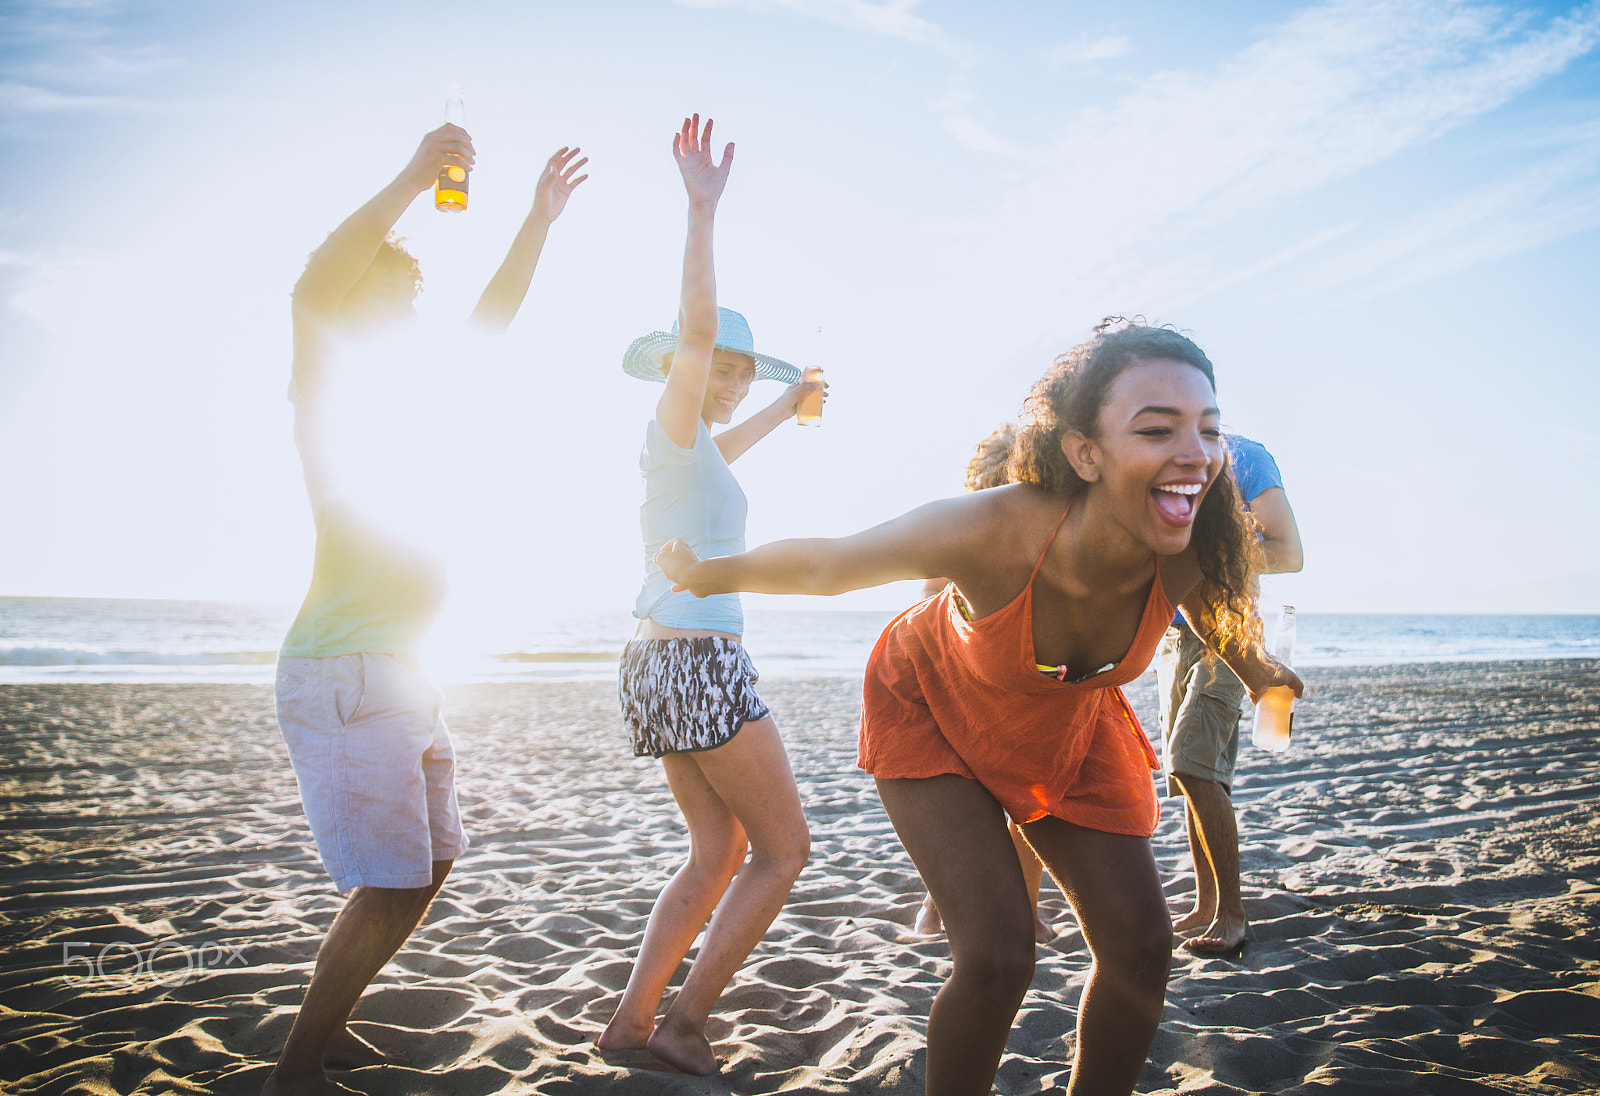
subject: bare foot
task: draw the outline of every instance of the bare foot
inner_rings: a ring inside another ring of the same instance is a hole
[[[1247,923],[1240,919],[1219,917],[1205,932],[1187,940],[1184,946],[1191,952],[1201,955],[1231,955],[1241,953],[1247,934]]]
[[[323,1064],[325,1069],[350,1070],[374,1065],[391,1064],[404,1065],[409,1063],[404,1057],[385,1053],[346,1028],[341,1028],[330,1038],[324,1053]]]
[[[361,1096],[355,1090],[328,1080],[324,1074],[295,1077],[281,1077],[275,1069],[263,1086],[262,1096]]]
[[[618,1016],[614,1016],[606,1028],[595,1041],[595,1045],[601,1050],[610,1051],[644,1049],[647,1045],[654,1028],[648,1024],[643,1026],[627,1024]]]
[[[1057,932],[1052,926],[1045,922],[1041,916],[1036,912],[1035,917],[1035,935],[1037,943],[1048,943],[1055,939]]]
[[[687,1074],[706,1076],[718,1071],[718,1063],[713,1049],[702,1033],[686,1022],[675,1020],[669,1015],[648,1039],[647,1048],[655,1057]]]
[[[939,934],[943,931],[942,918],[930,894],[925,899],[918,911],[914,924],[914,931],[920,934],[929,935]]]
[[[1210,911],[1203,912],[1197,908],[1186,915],[1174,921],[1173,926],[1174,933],[1180,936],[1189,937],[1201,933],[1210,927],[1215,916],[1214,912]]]

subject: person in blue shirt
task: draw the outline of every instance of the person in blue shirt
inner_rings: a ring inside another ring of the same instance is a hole
[[[633,614],[641,621],[619,664],[619,697],[636,756],[659,757],[690,834],[690,856],[657,898],[621,1002],[596,1044],[603,1050],[642,1049],[685,1073],[704,1075],[717,1070],[717,1058],[704,1032],[716,999],[775,918],[809,854],[810,837],[792,772],[775,721],[754,688],[758,676],[742,644],[743,620],[738,594],[698,599],[665,579],[653,559],[664,543],[681,538],[709,557],[743,552],[746,500],[728,465],[796,412],[800,397],[821,383],[801,384],[797,366],[757,353],[743,315],[717,306],[712,241],[714,215],[728,175],[735,146],[728,144],[719,165],[710,150],[711,121],[692,116],[675,136],[674,153],[690,201],[679,316],[672,332],[657,332],[634,341],[624,359],[625,372],[665,384],[640,457],[645,489],[641,511],[646,577]],[[790,382],[776,402],[713,438],[709,426],[728,422],[758,376]],[[659,1023],[655,1019],[665,988],[710,917],[706,935],[680,990]]]
[[[1185,938],[1185,948],[1201,955],[1239,954],[1248,931],[1240,888],[1240,855],[1231,792],[1238,750],[1241,707],[1246,690],[1235,674],[1210,654],[1179,613],[1165,635],[1156,666],[1169,794],[1184,797],[1188,844],[1195,867],[1197,891],[1193,910],[1174,921],[1174,931]],[[1240,494],[1259,528],[1266,573],[1298,572],[1304,563],[1297,526],[1275,461],[1263,445],[1230,433],[1224,439]]]

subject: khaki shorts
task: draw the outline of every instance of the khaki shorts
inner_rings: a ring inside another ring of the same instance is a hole
[[[341,894],[359,886],[404,889],[431,885],[434,861],[457,859],[467,848],[454,791],[454,748],[440,712],[440,693],[410,661],[391,655],[364,653],[327,658],[279,658],[275,688],[277,717],[297,779],[305,813],[320,857]]]
[[[1171,776],[1184,775],[1216,782],[1231,792],[1239,745],[1239,723],[1246,690],[1235,674],[1209,652],[1188,626],[1172,626],[1165,632],[1157,661],[1158,687],[1165,765],[1168,775],[1168,795],[1183,794]]]

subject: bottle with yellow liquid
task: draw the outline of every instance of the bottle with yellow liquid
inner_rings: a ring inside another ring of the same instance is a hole
[[[468,207],[468,172],[465,165],[450,163],[441,168],[435,182],[435,209],[444,212],[464,212]],[[445,109],[445,122],[466,129],[464,99],[460,86],[450,85],[447,89]]]
[[[820,425],[823,403],[823,395],[820,387],[802,395],[797,408],[796,420],[799,425],[814,426]],[[802,374],[802,383],[815,382],[820,385],[823,381],[824,371],[819,367],[807,367]]]
[[[1286,750],[1290,742],[1294,693],[1288,686],[1276,686],[1269,689],[1256,706],[1252,737],[1253,745],[1275,752]],[[1277,660],[1287,666],[1292,659],[1296,627],[1296,611],[1293,605],[1283,605],[1271,652]]]

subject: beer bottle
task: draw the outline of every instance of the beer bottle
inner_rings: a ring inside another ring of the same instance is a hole
[[[823,394],[820,388],[802,394],[798,405],[796,418],[799,425],[820,426],[823,404]],[[807,367],[803,372],[802,383],[816,382],[820,386],[823,381],[824,371],[819,367]]]
[[[1274,686],[1268,690],[1256,707],[1252,736],[1253,745],[1276,752],[1286,750],[1290,742],[1294,693],[1286,686]],[[1272,654],[1281,663],[1289,665],[1293,653],[1296,625],[1296,611],[1293,605],[1283,605],[1274,640]]]
[[[464,164],[450,163],[440,168],[435,184],[435,209],[444,212],[461,212],[466,210],[468,202],[468,170]],[[460,86],[450,85],[447,89],[445,108],[445,122],[466,129],[464,99]]]

